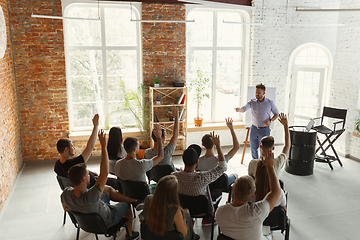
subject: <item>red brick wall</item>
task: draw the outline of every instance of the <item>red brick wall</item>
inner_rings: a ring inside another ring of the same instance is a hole
[[[16,98],[16,94],[15,79],[13,69],[12,51],[11,47],[9,25],[7,0],[0,0],[0,4],[4,14],[6,26],[7,42],[7,47],[4,58],[0,58],[0,135],[0,211],[4,205],[6,199],[9,194],[14,183],[18,172],[23,163],[21,155],[21,150],[20,135],[18,115],[18,108]]]
[[[34,18],[30,17],[32,13],[42,15],[54,15],[61,16],[62,12],[60,0],[29,1],[21,0],[8,0],[9,4],[14,61],[17,86],[21,128],[21,134],[23,150],[23,157],[25,161],[34,161],[54,159],[58,156],[55,146],[57,140],[68,135],[69,128],[68,119],[66,89],[65,67],[63,25],[61,20]]]

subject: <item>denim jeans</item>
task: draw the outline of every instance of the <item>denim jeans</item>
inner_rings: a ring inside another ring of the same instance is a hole
[[[265,136],[269,136],[270,134],[270,127],[258,128],[254,126],[251,126],[250,129],[250,144],[252,159],[258,159],[259,157],[258,153],[258,149],[260,145],[260,140]]]

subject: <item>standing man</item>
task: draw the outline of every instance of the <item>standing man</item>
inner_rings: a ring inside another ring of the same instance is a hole
[[[270,129],[269,127],[271,123],[277,119],[279,115],[279,111],[276,107],[274,102],[268,98],[265,97],[265,90],[266,90],[265,86],[261,83],[256,86],[256,91],[255,98],[250,100],[246,105],[240,108],[234,108],[238,112],[244,112],[251,108],[252,116],[252,125],[250,128],[250,144],[252,159],[258,159],[258,149],[260,145],[260,140],[265,136],[270,136]]]

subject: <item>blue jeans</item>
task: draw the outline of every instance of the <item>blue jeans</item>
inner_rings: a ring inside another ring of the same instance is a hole
[[[270,129],[269,127],[259,128],[259,129],[254,126],[251,126],[250,129],[250,144],[252,159],[258,159],[259,157],[258,153],[258,149],[260,145],[260,140],[265,136],[269,136],[270,134]]]
[[[108,194],[104,192],[103,192],[100,198],[102,201],[108,205],[111,211],[111,223],[108,227],[107,225],[108,228],[113,226],[120,222],[120,221],[123,217],[128,211],[129,207],[129,204],[125,202],[118,202],[118,203],[114,205],[110,205],[110,198]]]
[[[234,174],[229,174],[228,177],[228,183],[229,187],[232,183],[235,183],[233,182],[237,179],[236,178]]]

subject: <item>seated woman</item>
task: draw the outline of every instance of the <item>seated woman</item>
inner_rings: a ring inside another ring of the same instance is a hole
[[[156,234],[163,235],[167,232],[176,230],[183,234],[185,240],[190,240],[199,239],[200,237],[193,232],[192,222],[188,209],[183,210],[180,205],[177,189],[178,189],[178,181],[174,175],[167,175],[160,179],[156,187],[155,191],[153,195],[149,195],[145,198],[143,216],[150,230]]]
[[[255,195],[254,202],[261,201],[265,197],[268,192],[270,192],[270,188],[269,179],[266,167],[265,166],[262,161],[258,161],[256,168],[255,175],[255,179],[256,191]],[[281,193],[278,200],[277,201],[275,207],[280,206],[284,207],[286,210],[286,196],[283,190],[281,190]],[[263,235],[267,237],[268,239],[272,239],[270,234],[270,227],[268,226],[263,226]]]
[[[114,168],[115,164],[117,160],[122,159],[126,157],[126,152],[123,147],[122,142],[123,144],[122,132],[120,128],[118,127],[112,127],[109,132],[109,136],[107,146],[108,155],[109,159],[109,171],[110,173],[115,175]]]

